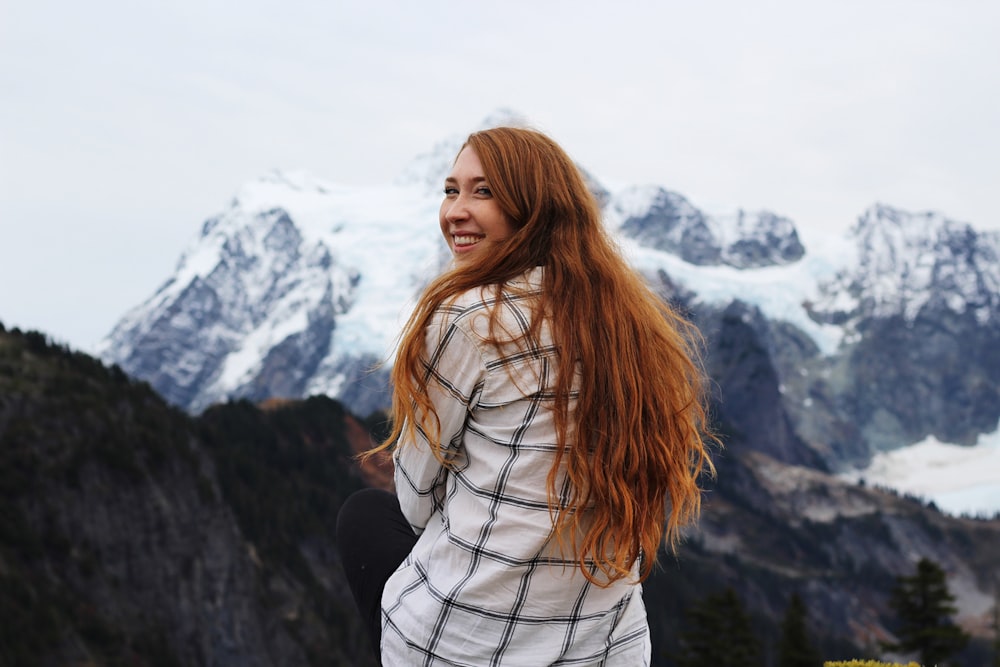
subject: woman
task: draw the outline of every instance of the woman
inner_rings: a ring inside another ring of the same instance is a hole
[[[349,498],[338,519],[338,536],[346,572],[384,665],[620,665],[631,667],[649,663],[650,642],[640,583],[650,574],[660,543],[676,545],[681,527],[696,518],[700,507],[699,473],[712,466],[707,456],[702,377],[690,344],[695,331],[657,298],[623,260],[603,230],[599,209],[574,163],[550,138],[529,129],[495,128],[470,135],[445,182],[439,226],[454,256],[454,266],[427,287],[403,332],[393,371],[394,432],[378,449],[393,448],[397,497],[372,490]]]

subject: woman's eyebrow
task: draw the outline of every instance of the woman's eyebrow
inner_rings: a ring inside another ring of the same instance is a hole
[[[468,180],[474,183],[482,182],[487,180],[485,176],[476,176],[469,179]],[[445,183],[457,183],[459,180],[452,176],[445,177]]]

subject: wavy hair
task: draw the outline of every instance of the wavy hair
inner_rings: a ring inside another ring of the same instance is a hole
[[[402,333],[391,377],[393,385],[393,431],[374,453],[413,436],[417,424],[431,440],[435,457],[449,465],[440,442],[440,424],[428,394],[422,363],[425,330],[437,309],[463,291],[486,286],[496,289],[535,266],[543,266],[543,284],[529,336],[536,335],[545,317],[559,352],[552,404],[558,444],[548,479],[547,497],[555,536],[562,546],[570,544],[584,576],[602,587],[629,576],[638,559],[640,581],[650,576],[661,543],[676,549],[683,526],[696,520],[700,510],[699,475],[714,471],[706,444],[716,440],[707,425],[705,378],[699,355],[699,332],[652,292],[638,273],[628,266],[604,229],[599,208],[576,165],[552,139],[534,130],[502,127],[472,133],[464,145],[477,153],[495,200],[511,222],[514,232],[481,260],[443,273],[426,288]],[[555,485],[568,480],[569,495],[561,495]]]

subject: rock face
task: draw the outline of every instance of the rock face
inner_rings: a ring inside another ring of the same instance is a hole
[[[973,445],[980,434],[995,430],[1000,412],[1000,378],[995,370],[1000,367],[1000,328],[995,321],[985,326],[976,322],[972,313],[957,315],[929,306],[911,322],[898,316],[867,322],[865,335],[842,362],[849,383],[844,394],[845,410],[856,418],[865,440],[878,450],[893,449],[898,442],[914,442],[931,435],[943,442]]]
[[[741,210],[734,216],[727,218],[711,218],[696,208],[681,195],[661,188],[635,188],[624,193],[621,200],[624,204],[619,212],[624,220],[620,228],[623,234],[646,246],[676,255],[694,265],[727,265],[742,269],[787,264],[801,259],[805,252],[792,222],[767,211],[748,213]]]
[[[215,401],[231,398],[301,397],[330,350],[337,316],[351,306],[359,274],[335,262],[331,250],[321,241],[307,242],[287,212],[279,207],[262,210],[245,210],[238,199],[225,213],[207,221],[195,246],[182,257],[175,274],[145,304],[125,317],[108,338],[105,352],[132,374],[147,380],[169,401],[197,413]]]
[[[933,435],[943,442],[973,444],[979,434],[995,430],[1000,412],[1000,236],[979,232],[934,213],[913,214],[877,204],[860,217],[851,234],[857,261],[839,271],[835,278],[820,285],[821,299],[807,307],[816,321],[835,322],[845,327],[848,341],[840,355],[830,361],[841,411],[859,425],[862,438],[875,450],[886,450]]]
[[[796,432],[791,418],[782,401],[780,380],[768,342],[770,326],[759,310],[735,301],[719,314],[708,311],[698,318],[699,326],[708,338],[709,373],[717,393],[717,419],[725,424],[728,438],[736,437],[749,446],[787,464],[807,466],[820,469],[826,469],[823,459],[803,442]]]
[[[980,325],[995,320],[1000,312],[1000,233],[979,233],[969,225],[950,220],[935,212],[911,213],[877,203],[862,214],[850,232],[855,257],[838,272],[835,278],[821,285],[821,298],[810,306],[810,313],[817,319],[860,324],[868,320],[898,316],[911,323],[927,308],[929,316],[970,314]]]
[[[678,560],[666,558],[663,573],[644,588],[661,606],[650,612],[651,623],[662,638],[653,646],[673,646],[672,637],[687,607],[684,601],[674,602],[680,591],[735,589],[759,627],[767,626],[772,637],[780,636],[778,625],[792,593],[797,592],[807,605],[809,633],[827,659],[871,654],[871,646],[892,637],[898,622],[886,605],[895,577],[912,575],[919,555],[939,562],[948,574],[948,587],[958,597],[956,620],[980,637],[959,664],[984,664],[990,654],[985,647],[990,614],[994,601],[990,581],[1000,546],[1000,523],[949,518],[911,499],[888,495],[884,491],[848,485],[809,468],[783,465],[758,452],[740,452],[742,443],[736,440],[718,458],[718,483],[709,494],[698,529],[692,532]]]

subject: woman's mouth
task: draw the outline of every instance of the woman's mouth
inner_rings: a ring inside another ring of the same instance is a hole
[[[463,248],[467,248],[475,245],[481,241],[483,237],[474,235],[453,235],[453,244],[456,249]]]

